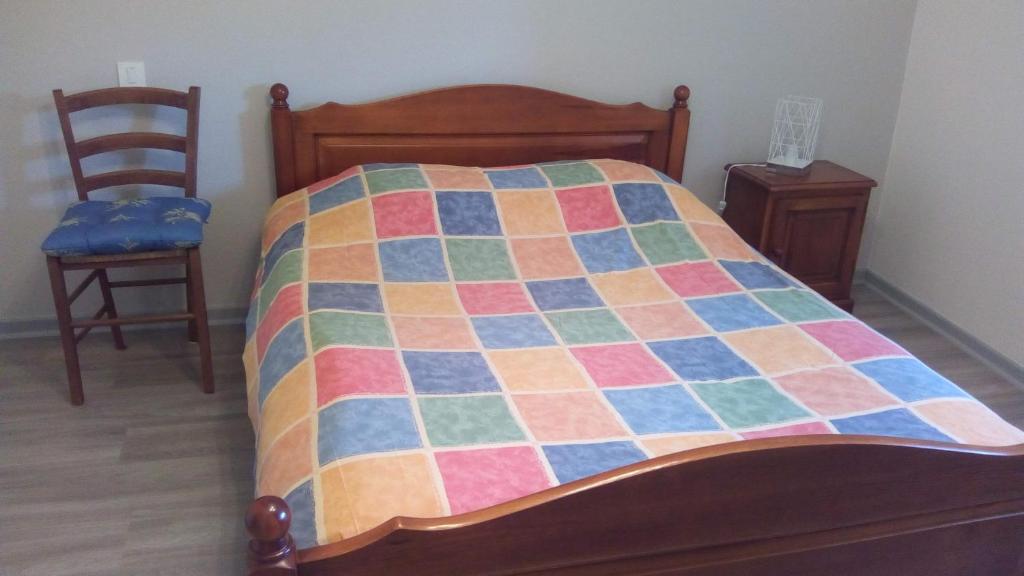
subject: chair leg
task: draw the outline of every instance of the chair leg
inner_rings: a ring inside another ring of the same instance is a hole
[[[84,403],[84,396],[74,330],[71,325],[72,319],[69,299],[59,257],[47,256],[47,263],[51,285],[65,360],[69,389],[70,400],[73,405],[80,405]]]
[[[191,266],[186,265],[186,299],[187,311],[195,315],[193,292],[192,277]],[[188,340],[192,342],[198,342],[197,322],[193,319],[188,321],[187,326]]]
[[[214,384],[211,349],[203,280],[199,248],[189,248],[188,252],[187,275],[192,281],[188,283],[190,289],[192,309],[194,314],[201,362],[201,369],[202,385],[204,393],[214,393]]]
[[[98,269],[98,279],[108,318],[114,319],[118,318],[115,304],[106,269]],[[121,327],[117,325],[110,326],[114,343],[117,350],[124,350],[126,347],[122,334]]]

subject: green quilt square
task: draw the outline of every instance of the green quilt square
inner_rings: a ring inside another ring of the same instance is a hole
[[[259,318],[262,319],[276,295],[284,286],[302,280],[303,253],[299,250],[293,250],[278,259],[273,269],[269,272],[269,276],[261,287],[259,297]]]
[[[368,346],[389,347],[394,346],[386,320],[383,315],[332,311],[321,311],[310,314],[310,329],[313,348],[317,350],[325,346],[337,344]]]
[[[426,432],[430,441],[433,446],[456,446],[523,441],[525,436],[512,415],[502,395],[483,395],[476,396],[421,397],[418,401]]]
[[[633,227],[631,231],[642,251],[652,265],[658,265],[684,261],[707,259],[706,254],[689,233],[684,224],[661,222],[646,226]]]
[[[803,290],[790,289],[786,290],[758,291],[754,292],[754,296],[774,312],[791,322],[799,322],[840,318],[845,318],[845,314],[828,303],[819,295]]]
[[[446,239],[446,245],[448,256],[456,281],[497,280],[512,280],[516,278],[509,256],[505,241],[501,239]]]
[[[604,182],[604,177],[595,167],[588,163],[584,162],[576,163],[552,164],[539,166],[547,176],[554,187],[561,187],[588,184]]]
[[[747,379],[728,383],[722,382],[693,383],[692,386],[701,399],[730,427],[741,428],[770,424],[807,417],[812,415],[790,400],[784,395],[776,390],[768,381],[761,379]]]
[[[423,189],[429,187],[419,169],[411,168],[389,169],[370,172],[366,173],[366,178],[370,194],[376,194],[393,190],[412,189]]]
[[[560,312],[553,312],[546,315],[565,343],[571,345],[631,341],[635,339],[630,331],[607,309]]]

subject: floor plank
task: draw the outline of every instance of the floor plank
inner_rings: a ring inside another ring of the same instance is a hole
[[[68,405],[62,355],[55,337],[0,342],[0,576],[147,574],[201,575],[242,574],[246,538],[240,521],[253,490],[252,468],[254,439],[247,417],[240,353],[244,337],[240,327],[213,328],[214,362],[218,391],[212,397],[199,392],[196,346],[185,341],[182,330],[126,332],[129,349],[118,353],[101,331],[81,343],[86,404],[78,408]],[[856,315],[958,383],[1017,426],[1024,428],[1024,390],[1003,378],[866,287],[856,287]]]

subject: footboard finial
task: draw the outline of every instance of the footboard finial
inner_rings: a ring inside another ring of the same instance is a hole
[[[289,107],[287,101],[289,94],[289,89],[284,83],[275,83],[270,89],[269,93],[272,99],[272,108],[283,108],[287,109]]]
[[[291,523],[291,512],[285,500],[275,496],[262,496],[249,505],[245,519],[245,525],[250,536],[248,570],[248,576],[294,576],[298,574],[296,567],[295,547],[294,542],[288,531]]]
[[[675,97],[674,107],[679,108],[686,108],[688,105],[688,99],[690,96],[690,89],[685,85],[679,85],[674,90],[674,99]]]

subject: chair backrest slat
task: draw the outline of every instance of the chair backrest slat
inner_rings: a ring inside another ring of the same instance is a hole
[[[136,104],[147,104],[167,106],[183,109],[188,109],[188,93],[168,89],[147,87],[130,87],[128,88],[109,88],[83,92],[67,96],[66,100],[68,112],[74,112],[95,107],[111,105]]]
[[[87,192],[98,189],[115,186],[134,184],[148,184],[181,187],[185,187],[185,176],[184,172],[148,169],[134,169],[107,172],[85,177],[85,187]]]
[[[66,146],[79,199],[88,201],[88,193],[96,189],[129,184],[156,184],[183,188],[186,197],[195,197],[198,149],[198,121],[200,89],[192,86],[186,93],[162,88],[134,87],[130,88],[111,88],[89,91],[65,96],[61,90],[54,90],[53,94]],[[125,104],[143,104],[165,106],[183,109],[187,112],[185,136],[151,132],[132,132],[103,135],[80,141],[75,140],[70,118],[70,113],[96,107]],[[183,153],[185,157],[184,171],[141,169],[121,170],[85,176],[81,164],[82,158],[106,152],[131,149],[162,149]]]
[[[187,137],[172,134],[141,132],[130,132],[128,133],[110,134],[79,141],[76,144],[80,158],[117,150],[144,148],[145,149],[161,149],[185,153],[187,149]]]

